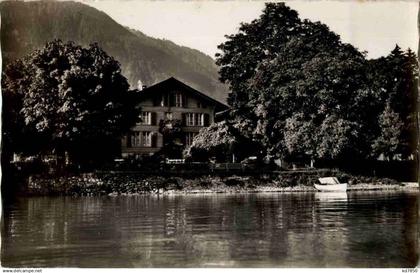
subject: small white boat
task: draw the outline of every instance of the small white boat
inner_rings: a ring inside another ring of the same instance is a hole
[[[314,183],[314,187],[318,190],[324,192],[332,192],[330,191],[339,192],[343,192],[347,191],[347,183],[340,183],[336,177],[324,177],[318,179],[320,183],[318,184]]]

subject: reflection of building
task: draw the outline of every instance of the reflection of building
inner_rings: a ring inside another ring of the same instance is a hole
[[[208,126],[214,122],[215,113],[221,111],[226,110],[228,106],[211,98],[176,79],[172,77],[164,81],[138,91],[138,100],[142,111],[141,116],[142,122],[137,124],[132,128],[130,133],[122,138],[122,157],[130,155],[150,155],[160,150],[163,146],[165,141],[162,134],[159,133],[160,123],[164,121],[170,121],[169,126],[177,122],[181,125],[182,135],[180,142],[184,145],[190,145],[194,136],[198,133],[201,128]]]

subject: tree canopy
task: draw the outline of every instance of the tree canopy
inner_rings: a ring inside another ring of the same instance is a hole
[[[371,107],[371,111],[375,111],[373,126],[374,131],[373,135],[372,154],[376,156],[383,154],[389,157],[398,154],[405,158],[411,155],[415,149],[417,140],[416,121],[416,105],[418,93],[418,63],[416,55],[409,49],[404,53],[397,44],[389,55],[381,58],[369,61],[369,72],[371,88],[375,91],[375,105]],[[392,145],[386,145],[381,147],[389,147],[390,150],[377,149],[379,143],[388,138],[384,129],[392,125],[395,134],[399,136]]]
[[[215,123],[206,128],[203,128],[198,135],[194,138],[193,142],[184,152],[185,156],[194,160],[205,161],[213,157],[222,162],[230,161],[233,153],[238,160],[244,159],[246,156],[253,155],[259,155],[259,147],[249,139],[239,132],[235,125],[228,121],[223,121],[221,122]]]
[[[167,158],[181,158],[184,147],[182,140],[184,135],[182,131],[182,120],[174,119],[162,119],[159,123],[159,133],[161,133],[163,137],[163,146],[159,152],[163,156]]]
[[[289,8],[283,3],[268,3],[263,11],[261,16],[250,23],[242,23],[237,34],[225,36],[228,40],[219,46],[221,53],[217,55],[217,63],[220,67],[220,80],[229,84],[231,92],[228,102],[232,107],[232,119],[240,124],[241,132],[262,144],[267,155],[279,157],[300,157],[327,159],[338,159],[348,157],[368,158],[378,156],[378,150],[372,151],[373,144],[382,133],[385,125],[380,123],[379,118],[388,100],[392,109],[399,115],[403,123],[399,148],[392,150],[394,154],[403,153],[404,149],[413,138],[413,126],[417,64],[414,54],[410,50],[405,53],[396,48],[388,57],[371,61],[367,60],[364,53],[349,44],[343,43],[338,35],[333,32],[324,24],[300,19],[297,12]],[[413,145],[404,152],[408,154],[413,152]]]
[[[129,86],[126,79],[121,73],[120,65],[115,59],[108,55],[96,44],[92,44],[88,48],[84,48],[71,42],[65,43],[59,40],[55,40],[46,44],[44,48],[37,50],[20,60],[14,62],[6,67],[3,78],[3,92],[7,109],[3,116],[3,120],[8,116],[13,116],[14,121],[6,125],[5,134],[18,136],[25,132],[29,132],[43,139],[42,143],[31,143],[31,147],[38,147],[38,152],[62,154],[67,151],[74,158],[82,156],[87,157],[97,153],[101,154],[106,153],[105,145],[118,137],[134,124],[138,117],[138,112],[128,90]],[[17,126],[23,125],[22,129],[18,130]]]

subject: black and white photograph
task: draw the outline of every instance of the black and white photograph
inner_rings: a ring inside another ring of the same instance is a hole
[[[23,272],[24,268],[45,270],[63,268],[120,270],[129,268],[220,269],[244,268],[299,269],[393,269],[397,272],[416,273],[419,262],[420,97],[419,92],[419,1],[333,1],[161,0],[111,0],[37,1],[0,1],[1,29],[1,272]]]

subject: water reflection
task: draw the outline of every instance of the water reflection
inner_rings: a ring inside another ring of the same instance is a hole
[[[339,202],[339,201],[343,202],[347,202],[348,198],[348,196],[347,192],[316,192],[315,195],[315,199],[322,202]]]
[[[417,199],[415,194],[389,193],[331,193],[281,194],[200,195],[180,196],[95,197],[71,198],[27,198],[5,205],[2,229],[2,262],[4,266],[50,267],[54,266],[67,267],[75,266],[86,267],[259,267],[410,267],[416,264],[418,256],[416,236],[417,218]]]

